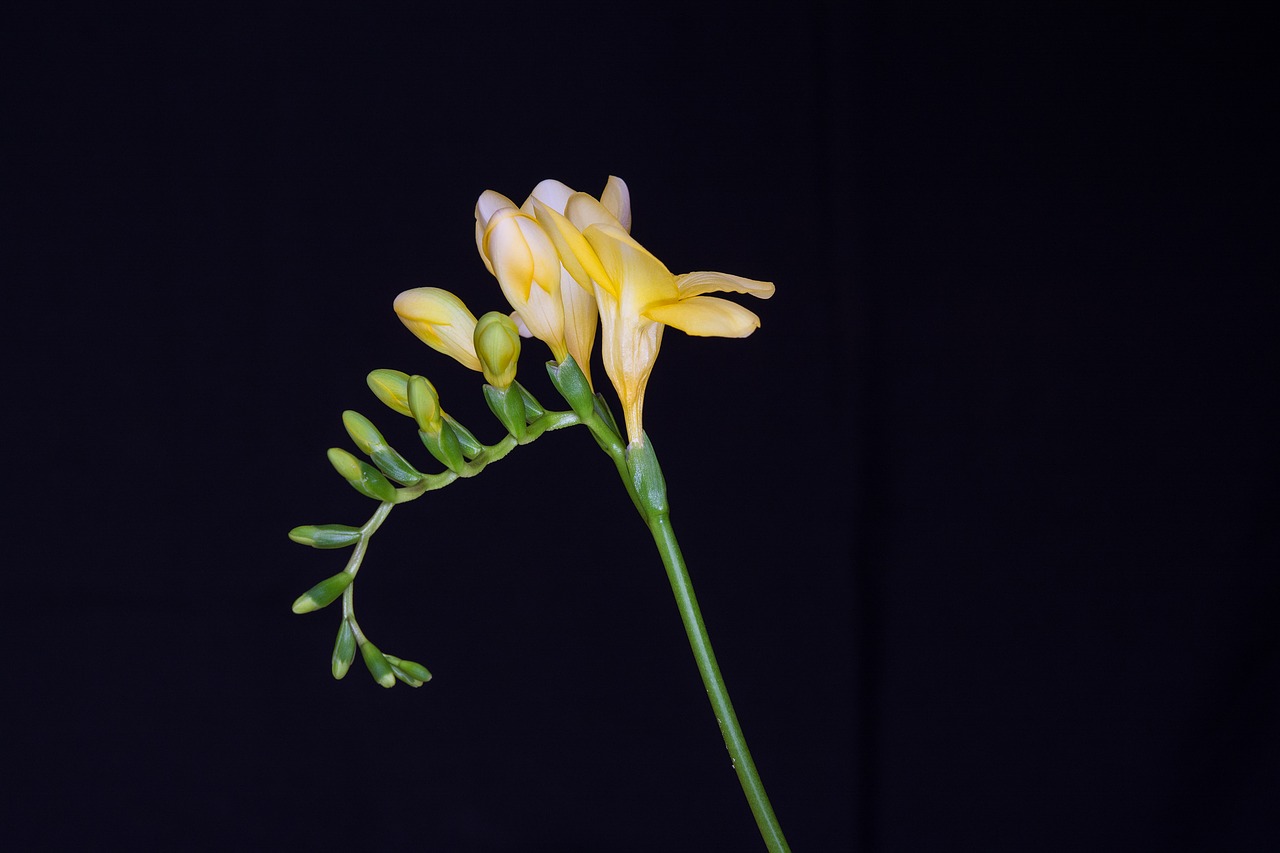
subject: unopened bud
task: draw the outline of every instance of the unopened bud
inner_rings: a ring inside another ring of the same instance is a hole
[[[327,606],[337,599],[353,581],[354,576],[344,571],[320,582],[295,600],[292,606],[292,610],[296,615],[311,612]]]
[[[335,470],[358,491],[367,496],[383,502],[394,502],[396,497],[396,489],[378,469],[357,459],[350,453],[340,448],[329,448],[328,457]]]
[[[344,618],[342,622],[336,639],[331,662],[331,669],[334,678],[340,680],[346,675],[354,658],[357,643],[354,633],[349,621]]]
[[[336,524],[310,525],[296,527],[289,532],[289,538],[295,542],[319,549],[333,549],[351,546],[360,540],[361,532],[359,528]]]
[[[412,416],[408,403],[407,392],[408,375],[400,371],[389,369],[377,369],[368,374],[367,383],[379,400],[389,407],[403,415]]]
[[[440,407],[438,394],[431,383],[424,377],[416,375],[409,378],[407,385],[407,399],[410,412],[417,422],[420,430],[433,435],[438,435],[442,427],[442,412]]]
[[[507,315],[497,312],[489,312],[482,316],[477,323],[474,335],[475,350],[481,364],[486,381],[491,385],[504,390],[514,381],[521,347],[519,331],[514,321]]]
[[[363,659],[370,673],[377,682],[384,687],[389,688],[394,686],[396,679],[390,663],[373,643],[366,641],[360,647]]]

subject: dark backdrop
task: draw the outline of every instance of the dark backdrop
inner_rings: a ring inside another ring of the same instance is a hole
[[[379,690],[358,667],[340,684],[327,675],[335,614],[291,615],[288,602],[343,561],[287,542],[295,523],[363,520],[370,507],[331,472],[324,448],[348,444],[338,414],[356,407],[408,451],[413,432],[364,389],[367,370],[388,366],[431,376],[451,414],[494,437],[474,376],[418,344],[389,310],[405,287],[448,286],[480,312],[502,306],[472,244],[472,205],[486,187],[520,199],[544,176],[596,193],[613,173],[631,185],[637,238],[677,271],[710,268],[778,282],[758,333],[744,342],[668,335],[649,392],[645,422],[666,468],[676,523],[731,690],[779,816],[796,851],[1274,850],[1280,674],[1272,357],[1276,306],[1267,41],[1250,8],[953,3],[431,7],[409,3],[27,5],[5,23],[4,222],[9,361],[10,733],[8,838],[22,846],[509,851],[756,850],[759,842],[707,708],[656,556],[604,458],[582,433],[549,436],[471,481],[398,510],[375,541],[360,581],[360,622],[385,650],[426,662],[437,678],[422,689]],[[521,375],[550,400],[533,345]]]

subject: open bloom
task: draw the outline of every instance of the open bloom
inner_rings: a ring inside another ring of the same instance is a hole
[[[568,273],[580,284],[594,289],[603,328],[602,356],[605,368],[621,400],[630,444],[642,442],[642,411],[646,384],[655,363],[665,325],[698,336],[744,337],[752,333],[760,323],[756,314],[733,302],[703,294],[720,291],[746,293],[764,299],[774,293],[774,284],[722,273],[702,271],[676,275],[629,235],[627,228],[615,213],[587,194],[575,193],[567,200],[563,213],[533,199],[537,219],[554,241]]]
[[[452,357],[470,369],[481,372],[482,366],[475,352],[474,336],[477,320],[460,298],[448,291],[432,287],[422,287],[401,292],[394,301],[394,310],[406,327],[433,349]]]
[[[539,206],[563,216],[569,200],[579,193],[562,183],[551,179],[540,182],[518,209],[510,199],[493,191],[484,192],[475,209],[477,247],[487,268],[497,278],[524,332],[547,343],[558,363],[567,355],[572,355],[590,382],[589,364],[598,322],[597,302],[590,281],[574,275],[562,264],[563,255],[536,216]],[[628,190],[621,180],[610,178],[600,199],[613,220],[629,230],[631,216]]]

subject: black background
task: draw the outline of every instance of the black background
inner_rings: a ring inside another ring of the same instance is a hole
[[[1273,346],[1276,301],[1269,38],[1250,6],[1003,4],[474,5],[32,4],[5,21],[4,220],[8,373],[9,713],[9,839],[21,846],[509,851],[756,850],[760,845],[706,705],[658,561],[607,461],[580,432],[549,436],[468,482],[398,510],[375,540],[359,584],[360,622],[383,650],[424,661],[437,675],[427,687],[381,691],[358,669],[338,684],[327,673],[335,614],[291,615],[289,602],[344,559],[291,544],[283,534],[296,523],[361,522],[372,506],[334,476],[322,452],[347,442],[338,414],[358,408],[412,455],[413,430],[365,390],[366,371],[387,366],[431,376],[451,413],[494,440],[475,376],[417,343],[389,310],[400,289],[433,284],[459,292],[477,314],[503,306],[474,249],[472,206],[486,187],[520,200],[545,176],[597,194],[610,173],[631,185],[636,237],[674,270],[715,269],[777,282],[756,335],[741,341],[666,336],[644,418],[667,472],[675,521],[729,685],[779,817],[796,851],[1265,850],[1280,844],[1280,701]],[[521,376],[546,401],[553,397],[531,343]]]

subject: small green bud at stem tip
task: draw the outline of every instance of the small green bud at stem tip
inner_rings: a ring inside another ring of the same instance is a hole
[[[396,679],[390,663],[374,644],[367,641],[360,646],[361,654],[370,673],[377,682],[384,687],[389,688],[394,686]]]
[[[340,680],[346,675],[353,661],[357,645],[354,632],[348,620],[344,618],[342,622],[336,639],[331,662],[331,668],[334,679]]]

